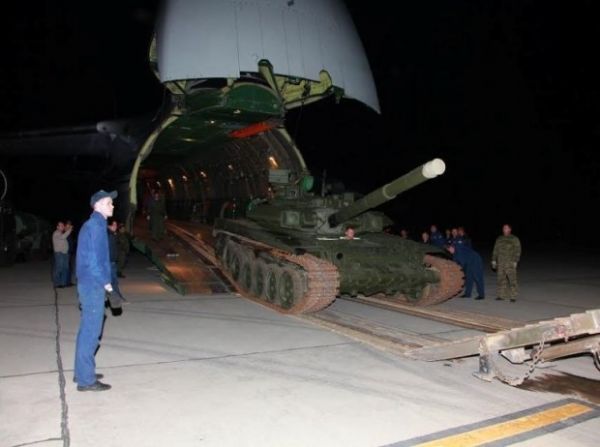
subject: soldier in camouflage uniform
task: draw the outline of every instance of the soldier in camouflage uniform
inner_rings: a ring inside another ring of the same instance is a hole
[[[160,240],[164,237],[165,227],[164,221],[167,219],[165,201],[164,196],[158,192],[154,192],[153,198],[149,206],[149,217],[152,236],[153,240]]]
[[[519,238],[512,234],[512,227],[508,224],[504,224],[502,230],[503,234],[497,238],[494,247],[492,257],[492,268],[497,270],[498,295],[497,300],[510,299],[511,302],[515,302],[518,290],[517,275],[517,267],[521,254],[521,246]]]

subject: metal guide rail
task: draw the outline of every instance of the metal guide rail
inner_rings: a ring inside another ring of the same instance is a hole
[[[212,264],[216,266],[219,264],[215,255],[213,247],[202,239],[201,235],[195,234],[179,225],[175,224],[171,222],[167,222],[166,226],[168,230],[190,245],[205,259]]]
[[[591,354],[596,367],[600,370],[600,308],[588,311],[507,330],[463,340],[418,348],[405,352],[410,358],[428,361],[446,360],[479,354],[479,370],[473,374],[482,380],[491,381],[496,378],[512,386],[519,385],[529,378],[537,366],[543,362],[578,354]],[[501,365],[503,358],[512,364],[523,364],[528,362],[528,370],[522,376],[510,376]]]
[[[480,330],[484,332],[495,332],[501,330],[505,330],[521,326],[523,322],[485,314],[472,312],[446,309],[441,309],[433,307],[422,307],[375,296],[369,297],[362,296],[350,297],[343,296],[344,300],[357,302],[385,309],[458,326],[466,328]]]

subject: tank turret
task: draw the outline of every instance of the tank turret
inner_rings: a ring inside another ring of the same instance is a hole
[[[443,160],[436,158],[418,167],[406,174],[361,198],[352,204],[329,216],[328,221],[330,227],[335,227],[344,222],[366,211],[374,208],[388,201],[392,200],[398,195],[426,181],[437,177],[445,172],[445,164]]]
[[[418,167],[406,174],[363,197],[355,201],[355,193],[349,193],[326,195],[316,195],[309,192],[313,185],[312,177],[306,176],[294,181],[290,179],[291,173],[287,170],[271,170],[269,176],[273,196],[269,199],[262,199],[251,202],[246,214],[249,219],[273,230],[309,233],[321,236],[338,236],[343,234],[345,224],[355,227],[358,232],[382,232],[384,227],[393,223],[384,214],[369,210],[395,198],[399,194],[441,174],[445,171],[445,163],[440,159],[434,159]]]

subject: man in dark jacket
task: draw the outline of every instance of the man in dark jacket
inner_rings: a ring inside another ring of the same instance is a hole
[[[118,226],[117,235],[117,246],[118,250],[117,259],[117,274],[118,278],[125,278],[123,271],[127,263],[127,259],[130,251],[130,237],[128,233],[124,224],[120,223]]]
[[[153,199],[150,203],[149,210],[150,229],[151,229],[153,239],[159,241],[164,237],[165,227],[165,221],[167,218],[165,200],[164,196],[158,192],[154,192]]]
[[[120,291],[118,279],[118,235],[117,237],[118,222],[114,219],[109,219],[108,230],[109,255],[111,271],[111,283],[113,290],[110,303],[112,307],[119,307],[127,302]]]
[[[457,229],[458,238],[457,236],[456,244],[458,244],[465,245],[472,248],[472,242],[470,238],[467,234],[465,228],[461,226],[460,225]]]
[[[111,274],[106,219],[112,216],[114,207],[112,200],[118,196],[116,191],[108,192],[101,190],[92,195],[90,205],[94,210],[90,217],[84,224],[79,232],[76,261],[77,287],[81,312],[79,329],[76,343],[74,379],[77,383],[77,391],[102,391],[110,389],[110,385],[102,383],[98,379],[103,376],[95,373],[95,354],[98,346],[104,320],[105,294],[113,292],[111,281]]]
[[[471,295],[473,283],[477,286],[478,297],[474,299],[480,300],[485,298],[483,271],[483,264],[481,256],[473,249],[463,244],[458,244],[456,245],[448,246],[447,249],[453,256],[453,260],[456,262],[462,267],[465,274],[465,287],[463,297],[468,299]]]
[[[446,239],[438,229],[436,225],[431,225],[430,230],[430,235],[429,239],[431,244],[437,247],[442,248],[446,245]]]

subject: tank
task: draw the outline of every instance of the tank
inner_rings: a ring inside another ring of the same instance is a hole
[[[27,261],[33,258],[48,259],[52,250],[52,234],[53,228],[49,222],[33,214],[21,211],[15,211],[14,217],[15,221],[16,247],[16,259]]]
[[[244,219],[216,219],[213,231],[216,255],[224,272],[244,294],[286,313],[309,313],[324,309],[340,295],[374,295],[384,298],[422,305],[436,304],[455,296],[463,287],[463,272],[445,251],[430,245],[400,238],[385,231],[393,222],[382,213],[372,209],[423,182],[443,174],[446,164],[440,159],[434,159],[359,199],[353,193],[327,194],[323,191],[318,195],[310,192],[313,185],[312,176],[294,179],[287,170],[270,170],[271,198],[250,201]]]
[[[8,189],[8,180],[1,168],[0,171],[0,267],[5,266],[10,266],[15,262],[17,242],[15,228],[15,223],[14,210],[10,202],[7,197]]]
[[[7,176],[0,168],[0,267],[13,265],[15,261],[28,261],[34,257],[44,259],[48,259],[52,251],[51,240],[52,229],[50,224],[42,218],[29,213],[15,210],[8,198],[8,181]]]
[[[15,223],[14,212],[9,202],[5,200],[0,200],[0,267],[13,265],[16,257],[17,243],[15,228]]]

